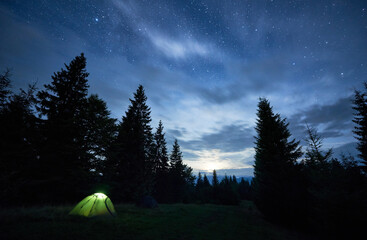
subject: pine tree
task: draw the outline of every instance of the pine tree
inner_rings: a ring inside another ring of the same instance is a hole
[[[209,203],[211,199],[212,187],[206,175],[207,174],[204,174],[202,186],[202,197],[201,201],[204,203]]]
[[[219,186],[219,181],[217,175],[216,170],[213,170],[213,174],[212,183],[213,188],[215,188]]]
[[[187,201],[189,197],[192,193],[195,178],[192,173],[192,168],[187,166],[188,165],[183,164],[182,157],[182,153],[179,145],[177,139],[175,140],[170,158],[170,179],[171,189],[170,187],[171,193],[171,201],[175,202],[182,201]]]
[[[155,186],[154,195],[159,202],[167,202],[168,200],[167,188],[168,188],[169,177],[168,170],[169,170],[168,157],[165,136],[164,136],[162,120],[160,121],[157,129],[154,135],[155,148],[154,151],[155,152],[153,169],[155,176]]]
[[[355,89],[355,93],[353,102],[354,104],[353,109],[355,110],[353,122],[357,125],[354,128],[354,130],[355,138],[359,141],[357,147],[362,164],[362,168],[366,173],[367,171],[367,82],[365,82],[364,85],[365,88],[363,92]]]
[[[7,95],[0,113],[0,192],[1,202],[5,204],[28,204],[38,197],[33,196],[32,184],[34,183],[34,173],[39,170],[37,163],[39,134],[38,127],[38,120],[33,110],[36,102],[34,94],[35,90],[35,86],[31,85],[27,91],[22,90],[17,94],[11,94]]]
[[[306,150],[305,157],[305,161],[307,165],[314,168],[321,165],[326,163],[331,158],[332,154],[332,150],[331,148],[327,151],[324,154],[322,150],[321,151],[322,145],[322,139],[318,134],[316,129],[312,128],[310,128],[307,124],[307,130],[308,136],[307,143],[308,141],[308,146]]]
[[[291,135],[288,129],[288,124],[285,119],[282,119],[279,114],[274,114],[271,106],[268,100],[261,98],[258,104],[257,120],[256,127],[257,136],[256,137],[254,175],[253,183],[254,185],[255,203],[259,209],[264,214],[269,217],[281,221],[289,221],[292,216],[296,214],[296,202],[299,196],[297,189],[297,183],[294,177],[298,175],[295,171],[296,160],[302,155],[299,143],[294,140],[288,141]]]
[[[110,111],[108,110],[106,102],[104,101],[95,94],[93,94],[88,97],[87,102],[87,107],[85,112],[84,121],[84,125],[87,130],[83,147],[89,156],[90,165],[91,169],[95,174],[97,176],[103,175],[106,170],[104,168],[107,157],[107,152],[116,136],[117,128],[116,123],[115,125],[116,119],[110,118]]]
[[[211,187],[210,183],[206,175],[207,174],[204,174],[203,181],[203,187],[206,188],[206,187],[209,188]]]
[[[85,110],[87,107],[88,75],[90,74],[86,72],[86,59],[83,54],[74,58],[69,65],[65,65],[65,69],[53,74],[51,84],[44,85],[45,89],[41,91],[37,94],[40,102],[38,109],[42,115],[46,117],[43,123],[42,128],[44,136],[40,158],[41,163],[39,173],[39,178],[47,181],[48,196],[56,200],[60,200],[59,195],[62,194],[73,199],[79,199],[81,196],[80,191],[86,191],[86,183],[88,181],[90,166],[88,155],[83,147],[86,134],[86,130],[83,119]]]
[[[150,125],[151,120],[150,113],[150,109],[146,103],[147,99],[142,85],[140,85],[134,95],[134,99],[130,99],[131,104],[125,114],[119,127],[118,135],[113,147],[111,148],[109,160],[107,162],[109,178],[115,183],[114,195],[116,200],[132,200],[137,201],[145,195],[151,195],[153,188],[153,173],[155,155],[154,150],[155,148],[153,138],[152,129]]]
[[[155,134],[154,133],[155,149],[155,154],[154,169],[156,172],[159,171],[164,172],[168,171],[168,165],[169,167],[168,161],[168,157],[166,143],[165,137],[163,131],[163,126],[162,121],[159,121],[159,124]]]
[[[332,149],[323,151],[322,139],[315,129],[309,128],[307,125],[308,135],[307,141],[309,146],[306,151],[305,158],[302,162],[302,169],[306,182],[305,186],[306,196],[305,201],[299,203],[307,208],[307,216],[308,222],[311,228],[328,234],[328,236],[334,235],[334,238],[349,238],[352,233],[358,232],[363,229],[362,224],[365,214],[362,212],[366,210],[366,195],[364,181],[360,169],[353,159],[348,159],[342,155],[342,162],[332,157]],[[342,220],[335,216],[343,216]]]
[[[11,87],[10,74],[10,70],[8,69],[2,74],[0,74],[0,111],[2,110],[8,101],[9,97],[9,96],[11,93],[10,89],[9,88]]]
[[[180,147],[178,143],[177,139],[175,139],[173,146],[172,152],[170,156],[170,164],[171,168],[181,168],[182,165],[183,167],[182,157],[182,153],[180,149]]]
[[[198,178],[196,184],[196,190],[199,191],[202,189],[203,185],[203,179],[201,173],[199,172],[198,174]]]
[[[198,176],[195,187],[195,196],[198,201],[203,202],[204,202],[204,201],[203,197],[204,199],[203,183],[203,179],[201,174],[199,171]]]
[[[212,195],[212,201],[216,202],[220,201],[218,200],[220,195],[219,185],[219,181],[217,175],[216,170],[213,170],[212,187],[212,192],[211,197]]]
[[[233,174],[232,179],[233,184],[237,185],[238,184],[237,179],[238,178],[234,175]]]
[[[240,183],[238,185],[238,190],[240,197],[240,199],[245,200],[251,200],[251,187],[249,182],[242,177]]]

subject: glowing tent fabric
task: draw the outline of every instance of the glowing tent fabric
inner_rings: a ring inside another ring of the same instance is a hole
[[[68,214],[73,215],[79,215],[87,217],[100,216],[106,215],[107,216],[112,216],[116,215],[116,213],[113,205],[112,202],[109,197],[102,193],[95,193],[85,198],[75,206],[75,208]]]

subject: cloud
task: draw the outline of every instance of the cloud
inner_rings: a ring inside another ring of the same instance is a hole
[[[205,170],[207,171],[215,169],[234,169],[252,167],[254,152],[253,144],[254,138],[254,132],[252,128],[250,128],[243,124],[230,124],[222,127],[219,131],[208,134],[204,134],[199,140],[185,141],[179,141],[180,146],[181,145],[184,157],[184,161],[194,168],[196,170]],[[180,132],[178,135],[182,135]]]
[[[299,112],[291,116],[288,120],[293,130],[295,130],[298,132],[301,130],[306,131],[306,123],[313,127],[317,127],[322,135],[325,137],[333,137],[341,135],[346,131],[351,131],[353,124],[352,125],[353,112],[351,98],[347,97],[338,99],[335,103],[326,105],[322,105],[316,104],[311,106],[306,109]]]
[[[252,167],[253,162],[254,150],[253,148],[247,148],[241,151],[233,152],[224,152],[219,149],[215,149],[207,150],[209,149],[196,150],[184,149],[183,147],[184,162],[196,170],[202,170],[211,171],[215,169],[232,169],[247,168]],[[194,154],[195,158],[193,159],[185,157],[185,152],[190,154]]]
[[[356,157],[359,153],[357,149],[357,142],[350,142],[352,143],[347,143],[342,145],[338,147],[333,149],[333,156],[337,158],[339,158],[341,154],[345,154],[343,155],[348,156],[350,155]]]
[[[196,140],[188,141],[181,141],[181,145],[185,148],[194,150],[209,149],[220,149],[224,152],[234,152],[244,150],[242,149],[253,147],[254,137],[253,137],[255,133],[253,129],[247,126],[242,124],[238,124],[234,123],[229,125],[222,126],[219,131],[213,131],[213,133],[209,133],[202,135],[200,139]]]
[[[167,37],[160,34],[148,34],[149,38],[155,47],[161,52],[170,58],[177,59],[184,59],[191,56],[197,56],[204,57],[209,54],[209,50],[204,44],[200,44],[198,41],[192,40],[175,40]]]

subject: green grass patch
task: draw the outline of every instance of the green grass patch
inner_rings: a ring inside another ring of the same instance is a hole
[[[118,217],[104,217],[86,218],[67,215],[73,206],[42,207],[26,208],[0,209],[0,239],[82,239],[90,240],[97,239],[173,239],[178,240],[190,239],[217,240],[244,239],[248,240],[255,239],[307,239],[300,234],[272,224],[263,219],[251,202],[245,201],[239,206],[227,206],[207,204],[202,205],[194,204],[162,204],[156,209],[142,209],[129,204],[115,205]]]

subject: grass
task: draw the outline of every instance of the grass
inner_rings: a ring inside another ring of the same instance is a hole
[[[82,239],[92,240],[97,239],[173,239],[177,240],[192,239],[214,240],[219,239],[224,240],[237,239],[306,239],[303,235],[272,224],[263,219],[251,202],[245,201],[239,206],[226,206],[207,204],[203,205],[193,204],[162,204],[156,209],[144,209],[138,208],[133,205],[115,205],[118,217],[104,217],[88,218],[71,216],[67,215],[73,206],[44,207],[0,209],[0,239]]]

